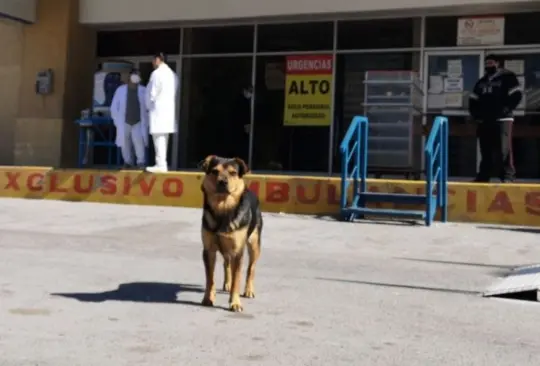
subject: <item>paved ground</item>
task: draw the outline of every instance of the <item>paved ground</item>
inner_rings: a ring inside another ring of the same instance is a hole
[[[267,215],[262,257],[257,275],[257,299],[244,302],[246,312],[236,315],[220,308],[212,309],[199,307],[203,275],[200,257],[199,210],[186,209],[0,199],[0,366],[121,366],[125,365],[174,366],[282,365],[286,366],[395,365],[403,366],[470,365],[540,365],[540,304],[510,300],[483,299],[478,294],[512,266],[540,262],[539,234],[513,229],[450,224],[434,227],[334,222],[330,220],[280,215]],[[219,306],[227,306],[227,296],[221,293],[218,297]]]

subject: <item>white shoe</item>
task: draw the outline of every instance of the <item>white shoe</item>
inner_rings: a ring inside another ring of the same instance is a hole
[[[146,170],[147,172],[154,173],[164,173],[168,171],[167,167],[163,167],[159,166],[155,165],[157,166],[147,167]]]

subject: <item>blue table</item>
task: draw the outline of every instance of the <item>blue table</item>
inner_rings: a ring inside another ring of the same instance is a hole
[[[93,117],[74,121],[79,127],[78,167],[81,168],[88,165],[89,156],[93,153],[95,148],[99,147],[107,149],[107,159],[106,168],[110,169],[114,169],[118,168],[122,165],[122,161],[120,151],[115,144],[115,128],[112,119],[107,117]]]

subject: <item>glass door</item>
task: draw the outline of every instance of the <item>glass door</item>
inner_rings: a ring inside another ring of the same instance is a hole
[[[424,103],[427,126],[431,126],[435,116],[443,115],[448,117],[450,126],[449,147],[449,177],[472,178],[476,175],[478,165],[478,149],[476,135],[476,126],[469,116],[468,109],[469,95],[477,81],[483,73],[483,51],[468,52],[464,51],[453,51],[451,52],[427,52],[424,61],[425,66],[424,71],[425,98]]]
[[[523,89],[523,98],[521,103],[515,112],[515,119],[513,133],[513,154],[516,173],[518,179],[531,179],[538,180],[540,177],[540,50],[509,50],[507,51],[499,51],[485,52],[488,54],[499,56],[502,61],[502,66],[516,74]]]

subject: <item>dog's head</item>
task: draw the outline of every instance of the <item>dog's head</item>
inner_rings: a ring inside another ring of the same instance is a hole
[[[201,162],[200,167],[205,173],[201,189],[211,200],[216,202],[228,200],[237,202],[240,197],[245,190],[245,184],[243,177],[248,171],[247,166],[243,160],[239,158],[227,158],[210,155]]]

